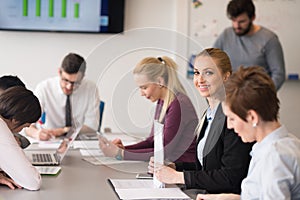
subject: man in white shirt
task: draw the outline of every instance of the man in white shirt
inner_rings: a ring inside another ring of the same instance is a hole
[[[81,132],[90,132],[98,129],[99,117],[99,102],[100,104],[99,93],[97,87],[94,83],[88,80],[84,79],[86,68],[86,61],[80,55],[73,53],[69,53],[63,60],[57,77],[50,78],[39,83],[36,88],[35,93],[39,100],[43,111],[46,117],[44,124],[33,124],[26,130],[26,134],[37,139],[44,140],[49,140],[50,138],[64,135],[68,131],[71,126],[76,126],[74,127],[82,126]],[[68,97],[70,99],[71,111],[67,111],[66,108],[68,107],[66,101]],[[71,113],[70,117],[68,117],[67,113]],[[70,120],[66,119],[70,118]]]

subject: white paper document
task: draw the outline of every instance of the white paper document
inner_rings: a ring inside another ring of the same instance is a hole
[[[146,180],[126,179],[110,179],[110,181],[114,188],[120,199],[174,199],[191,199],[175,185],[172,185],[166,188],[155,188],[155,186],[152,180]]]
[[[156,169],[163,165],[164,163],[164,154],[163,137],[163,131],[164,125],[158,122],[159,121],[154,121],[154,168]],[[162,188],[164,187],[164,183],[160,182],[156,177],[155,174],[155,170],[154,172],[153,181],[156,188]]]
[[[94,165],[109,165],[113,164],[130,163],[140,163],[144,161],[133,161],[127,160],[129,161],[125,160],[118,160],[114,158],[110,157],[98,156],[86,156],[82,158],[84,159],[82,160],[84,160]]]
[[[99,141],[97,140],[75,140],[73,143],[73,148],[76,149],[99,149]]]
[[[96,155],[96,157],[100,156],[104,156],[104,155],[100,149],[80,149],[80,152],[82,156],[90,156],[95,157]]]

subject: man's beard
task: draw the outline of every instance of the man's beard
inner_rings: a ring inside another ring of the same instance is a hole
[[[248,34],[251,29],[252,25],[252,22],[250,22],[247,28],[242,32],[237,33],[235,29],[234,30],[235,34],[239,36],[243,36],[247,34]]]

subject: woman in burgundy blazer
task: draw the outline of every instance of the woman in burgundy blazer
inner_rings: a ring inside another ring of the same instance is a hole
[[[156,120],[163,125],[163,132],[164,158],[169,161],[175,162],[195,162],[195,146],[196,138],[194,134],[195,129],[198,123],[197,115],[193,106],[177,76],[177,65],[171,58],[167,57],[158,58],[148,57],[140,61],[135,68],[133,72],[135,81],[140,89],[141,95],[153,102],[157,102],[154,120]],[[111,142],[104,139],[100,139],[99,142],[100,147],[105,155],[127,160],[141,160],[148,161],[154,153],[154,129],[153,126],[150,135],[145,140],[133,145],[125,146],[122,143],[121,139],[116,139]]]

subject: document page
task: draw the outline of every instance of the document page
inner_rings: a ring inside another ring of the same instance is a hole
[[[156,169],[160,167],[164,164],[164,154],[163,137],[163,127],[165,126],[157,121],[154,121],[154,168]],[[153,181],[156,188],[163,188],[165,185],[157,179],[155,175],[155,170],[154,172]]]
[[[126,179],[110,179],[110,181],[114,188],[120,199],[174,199],[191,199],[175,185],[171,185],[171,186],[164,188],[155,188],[154,184],[152,180],[146,180]]]

